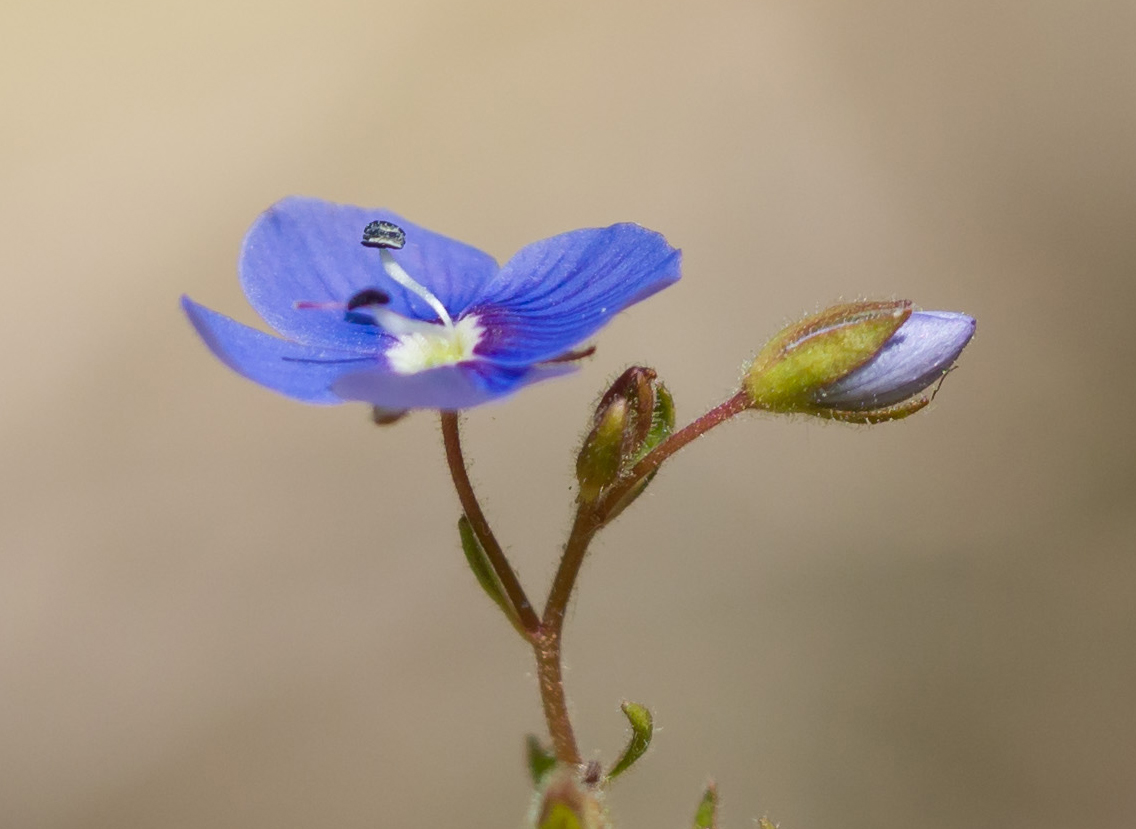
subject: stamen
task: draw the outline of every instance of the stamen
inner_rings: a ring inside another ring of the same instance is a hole
[[[405,232],[398,226],[390,222],[380,220],[371,222],[364,228],[362,244],[369,246],[383,248],[402,249],[405,244]]]
[[[362,243],[366,246],[378,248],[384,269],[390,278],[425,301],[435,312],[446,328],[453,330],[454,324],[448,312],[439,300],[427,289],[412,278],[394,259],[389,249],[401,249],[405,243],[405,232],[395,224],[384,221],[373,221],[364,228]]]

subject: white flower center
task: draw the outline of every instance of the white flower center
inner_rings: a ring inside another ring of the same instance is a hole
[[[386,351],[386,355],[391,368],[397,373],[410,374],[441,366],[454,364],[475,359],[474,350],[485,331],[474,314],[460,319],[455,323],[441,302],[427,289],[411,277],[394,259],[389,250],[380,248],[380,255],[384,269],[390,278],[424,300],[439,317],[440,322],[431,322],[403,317],[380,304],[357,308],[370,314],[381,328],[398,339],[398,343]]]
[[[379,320],[380,325],[398,337],[398,343],[386,351],[386,355],[392,370],[402,374],[411,374],[435,367],[454,364],[475,359],[474,349],[479,342],[484,331],[476,316],[471,315],[463,318],[451,325],[421,322],[400,317],[405,323],[418,323],[411,329],[397,334],[384,324],[385,320]]]

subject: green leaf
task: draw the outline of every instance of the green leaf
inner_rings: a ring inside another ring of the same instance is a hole
[[[534,785],[539,785],[545,776],[556,764],[556,757],[546,749],[535,735],[528,735],[526,742],[527,746],[527,761]]]
[[[608,779],[613,780],[633,765],[648,750],[653,732],[653,718],[649,710],[645,707],[636,703],[625,701],[620,707],[631,725],[632,736],[621,758],[617,761],[608,774]]]
[[[715,783],[710,783],[707,787],[695,816],[693,824],[694,829],[717,829],[717,817],[718,797]]]
[[[463,515],[459,520],[458,527],[462,545],[469,566],[483,590],[501,609],[516,627],[518,622],[506,598],[502,587],[494,571],[484,550],[476,536],[467,518]]]

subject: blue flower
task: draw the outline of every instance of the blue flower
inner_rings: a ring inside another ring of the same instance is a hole
[[[219,359],[241,375],[279,393],[314,405],[361,401],[385,409],[463,409],[510,394],[523,386],[573,371],[571,350],[606,324],[616,313],[679,280],[681,255],[659,234],[631,223],[573,231],[528,245],[500,268],[490,255],[406,221],[388,211],[336,204],[312,198],[289,197],[271,206],[254,224],[245,238],[240,261],[240,283],[251,305],[284,339],[248,327],[183,297],[182,306],[200,336]]]
[[[911,314],[870,360],[835,382],[815,392],[813,401],[823,408],[838,411],[859,411],[884,409],[911,399],[940,379],[953,365],[975,332],[976,321],[963,313],[940,311],[916,311]]]

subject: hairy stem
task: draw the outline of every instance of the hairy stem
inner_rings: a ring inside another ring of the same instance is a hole
[[[556,635],[558,647],[567,607],[589,545],[598,530],[600,525],[590,507],[582,504],[577,511],[574,524],[556,573],[544,610],[541,628]]]
[[[457,411],[442,411],[441,416],[442,433],[449,469],[464,513],[482,546],[499,581],[524,630],[535,640],[540,628],[540,622],[505,554],[495,537],[481,508],[469,478],[461,446]]]
[[[539,639],[533,644],[537,659],[542,701],[558,758],[563,762],[580,764],[581,760],[568,716],[561,667],[561,655],[563,627],[568,606],[590,543],[609,518],[611,511],[634,487],[657,470],[664,461],[696,438],[750,407],[749,398],[743,393],[739,393],[672,435],[641,460],[624,479],[595,504],[580,504],[542,615]]]
[[[570,719],[564,687],[562,671],[561,637],[559,631],[542,630],[534,645],[542,705],[557,759],[564,764],[579,765],[582,761]]]
[[[750,401],[743,391],[739,393],[664,440],[635,465],[626,476],[595,503],[580,504],[541,618],[535,613],[480,507],[469,478],[461,447],[457,412],[441,412],[442,433],[450,470],[463,510],[533,647],[543,708],[557,759],[564,764],[579,765],[582,761],[568,712],[562,672],[562,637],[565,615],[590,543],[625,497],[672,455],[698,437],[750,407]]]

